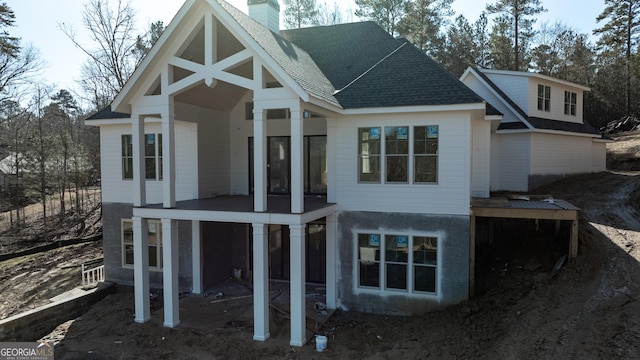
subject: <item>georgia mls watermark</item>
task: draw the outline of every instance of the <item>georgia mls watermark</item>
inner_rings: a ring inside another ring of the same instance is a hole
[[[0,360],[54,360],[54,347],[52,342],[13,342],[15,343],[0,342]]]

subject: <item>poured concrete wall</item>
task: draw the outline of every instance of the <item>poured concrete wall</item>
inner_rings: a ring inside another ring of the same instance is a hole
[[[419,314],[461,302],[468,298],[469,278],[469,217],[456,215],[451,216],[416,214],[365,212],[341,212],[338,216],[338,252],[339,256],[338,293],[339,303],[348,309],[369,312],[403,315]],[[436,294],[410,293],[406,291],[378,289],[362,288],[358,286],[357,238],[356,233],[378,232],[389,234],[438,236],[438,290]]]
[[[121,219],[131,219],[133,210],[132,204],[120,203],[103,203],[102,207],[103,217],[103,239],[105,274],[105,280],[119,284],[133,286],[134,282],[133,268],[123,268],[121,234]],[[179,287],[181,291],[190,291],[192,287],[192,274],[191,259],[192,255],[191,234],[191,221],[178,221],[178,239],[179,257],[178,261],[179,273]],[[149,271],[150,284],[151,288],[162,288],[162,271]]]

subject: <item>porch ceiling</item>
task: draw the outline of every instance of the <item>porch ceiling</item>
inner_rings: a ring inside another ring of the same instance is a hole
[[[244,95],[248,90],[238,86],[222,81],[217,81],[216,85],[212,88],[209,87],[203,82],[195,86],[190,89],[175,96],[175,101],[187,104],[198,106],[209,109],[224,112],[230,112],[237,103]]]

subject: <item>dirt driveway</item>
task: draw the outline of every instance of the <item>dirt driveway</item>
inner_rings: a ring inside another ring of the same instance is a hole
[[[230,323],[209,333],[163,328],[159,323],[137,324],[133,322],[133,295],[129,292],[122,292],[108,297],[96,305],[81,319],[64,324],[49,336],[58,340],[55,359],[325,359],[612,359],[640,359],[640,287],[640,224],[637,200],[640,196],[640,173],[604,173],[568,179],[538,191],[568,200],[582,209],[580,228],[580,251],[577,259],[556,272],[546,265],[529,268],[525,265],[534,261],[545,265],[545,260],[532,258],[534,252],[513,252],[507,255],[511,264],[526,264],[504,273],[496,271],[496,281],[486,293],[460,305],[438,312],[412,318],[365,314],[354,312],[337,312],[319,332],[329,337],[327,351],[318,354],[313,341],[301,348],[291,348],[286,341],[270,340],[264,343],[252,342],[252,325],[238,326]]]

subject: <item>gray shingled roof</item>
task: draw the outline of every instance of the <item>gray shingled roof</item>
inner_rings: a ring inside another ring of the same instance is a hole
[[[477,95],[433,60],[404,39],[395,39],[373,22],[355,23],[281,31],[281,35],[307,52],[339,92],[335,96],[345,109],[376,107],[382,107],[479,103],[485,101]]]
[[[523,118],[532,126],[536,129],[545,130],[551,130],[598,135],[602,135],[588,123],[578,123],[554,120],[528,116],[509,96],[505,93],[485,74],[478,68],[473,67],[473,70],[501,97]],[[512,122],[508,123],[501,123],[498,128],[498,130],[515,130],[528,129],[527,125],[521,122]]]
[[[113,112],[110,105],[97,112],[86,119],[87,120],[95,120],[110,119],[129,118],[132,116],[129,114],[117,112]]]
[[[333,95],[335,89],[323,73],[318,67],[312,58],[303,50],[288,40],[269,30],[239,10],[224,1],[216,0],[248,33],[297,83],[306,91],[310,94],[335,105],[341,106]]]

